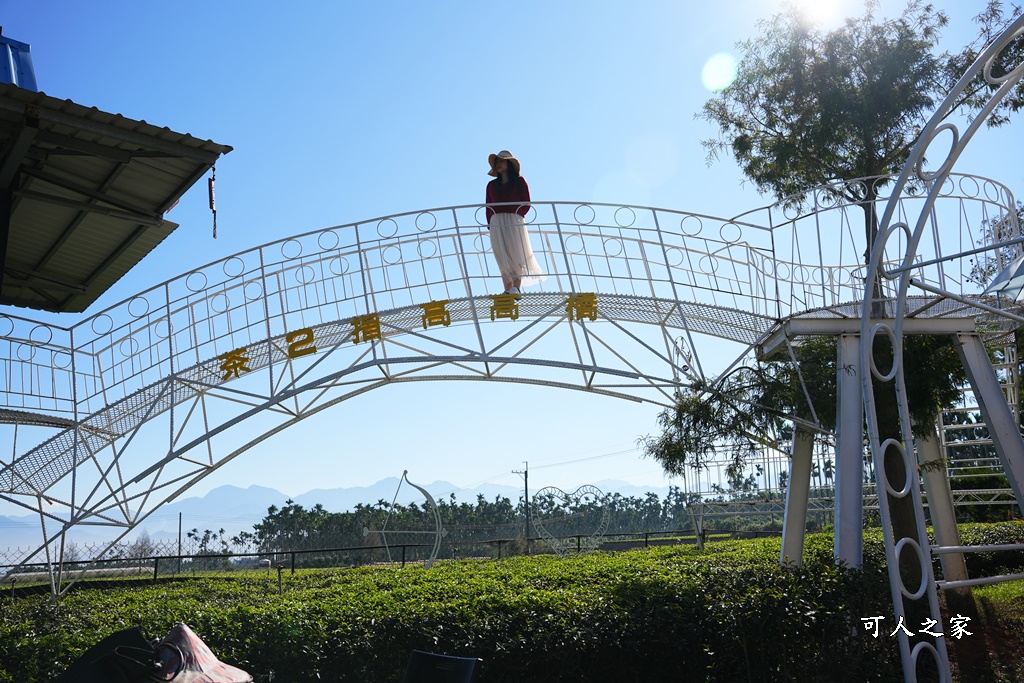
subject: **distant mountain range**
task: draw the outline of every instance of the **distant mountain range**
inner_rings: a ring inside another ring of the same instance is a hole
[[[274,489],[255,485],[245,488],[229,485],[219,487],[200,497],[189,497],[165,505],[151,515],[131,534],[130,539],[146,532],[156,542],[177,540],[180,520],[183,538],[191,529],[217,531],[223,528],[227,537],[243,531],[252,531],[254,525],[262,521],[271,506],[283,508],[289,499],[309,510],[319,503],[329,512],[351,511],[357,504],[372,505],[382,500],[404,504],[424,502],[421,495],[409,486],[399,487],[400,478],[392,477],[364,487],[316,489],[291,497]],[[457,502],[474,503],[480,494],[490,501],[502,495],[517,504],[523,493],[521,488],[503,485],[487,484],[471,489],[462,489],[446,481],[436,481],[424,486],[436,500],[450,501],[453,493]],[[37,547],[41,541],[38,515],[0,516],[0,565],[6,548]],[[600,481],[593,485],[606,493],[617,492],[623,496],[643,497],[650,491],[664,499],[669,487],[641,487],[618,481]],[[114,528],[84,527],[71,531],[70,538],[79,543],[94,543],[112,540],[117,536]]]

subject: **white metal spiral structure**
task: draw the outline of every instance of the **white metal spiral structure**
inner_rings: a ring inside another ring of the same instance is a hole
[[[879,492],[887,491],[895,498],[911,497],[917,520],[917,538],[894,538],[887,495],[878,495],[896,618],[902,621],[907,613],[907,602],[923,601],[935,623],[942,623],[919,489],[907,397],[907,380],[903,363],[903,340],[908,319],[916,308],[909,288],[948,299],[971,304],[945,283],[930,283],[920,276],[922,259],[929,260],[931,255],[923,254],[930,216],[957,159],[996,106],[1024,77],[1024,63],[999,78],[991,76],[992,66],[1010,42],[1024,33],[1024,17],[1019,18],[988,46],[944,100],[923,131],[895,185],[880,222],[878,238],[871,255],[861,317],[860,365],[869,440]],[[1023,502],[1020,488],[1024,467],[1018,428],[1003,411],[1004,398],[994,393],[980,399],[986,419],[1019,503]],[[900,630],[898,634],[906,682],[918,681],[919,658],[925,653],[934,659],[943,682],[951,679],[944,637],[918,637],[912,648],[907,632]],[[979,74],[997,89],[963,134],[952,123],[943,123],[964,91]],[[888,384],[893,379],[902,440],[880,438],[875,393],[877,383]],[[958,335],[962,358],[973,383],[980,384],[975,374],[985,350],[971,336]],[[934,172],[924,169],[925,156],[934,142],[947,131],[953,138],[947,153]],[[873,340],[880,333],[891,339],[894,360],[890,369],[877,367],[872,351]],[[906,485],[897,491],[888,480],[882,462],[896,452],[906,472]],[[920,585],[907,587],[898,566],[903,552],[910,552],[920,565]],[[927,188],[927,197],[917,213],[901,214],[901,198],[914,186]],[[879,278],[896,285],[894,294],[875,293],[873,283]],[[1006,316],[1018,324],[1024,321],[1017,315],[994,309],[989,312]],[[892,316],[892,324],[878,319]]]

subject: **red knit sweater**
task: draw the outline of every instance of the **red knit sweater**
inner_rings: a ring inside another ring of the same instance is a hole
[[[518,204],[512,204],[504,206],[488,207],[486,212],[488,224],[494,213],[516,213],[521,216],[525,216],[529,209],[530,194],[528,185],[524,178],[521,176],[514,180],[503,184],[500,178],[496,178],[488,183],[486,190],[486,203],[490,204],[506,202],[518,202]]]

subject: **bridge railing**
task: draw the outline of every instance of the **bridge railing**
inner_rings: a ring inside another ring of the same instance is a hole
[[[63,328],[12,315],[0,315],[0,401],[5,407],[81,419],[185,369],[208,363],[198,382],[221,383],[217,357],[309,327],[337,323],[342,336],[353,316],[501,292],[501,280],[491,253],[484,206],[470,205],[415,212],[308,232],[267,244],[199,267]],[[527,292],[594,292],[689,302],[776,319],[796,312],[859,300],[863,291],[863,256],[866,246],[862,207],[843,195],[843,187],[815,189],[801,211],[786,201],[730,219],[662,209],[590,203],[533,202],[526,217],[533,247],[547,279]],[[960,176],[953,179],[932,219],[931,252],[922,254],[921,279],[969,294],[979,292],[970,260],[939,261],[943,257],[975,249],[998,218],[1012,214],[1013,198],[1007,189],[989,180]],[[1017,247],[977,255],[976,260],[1005,260]]]

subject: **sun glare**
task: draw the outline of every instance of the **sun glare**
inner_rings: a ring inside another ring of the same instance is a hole
[[[734,57],[728,53],[718,53],[709,58],[702,69],[701,80],[705,88],[713,92],[718,92],[728,87],[735,80],[737,73],[737,63]]]
[[[842,19],[846,3],[841,0],[795,0],[794,4],[806,22],[820,28],[829,28],[839,23]]]

